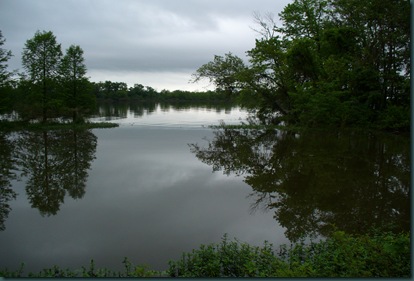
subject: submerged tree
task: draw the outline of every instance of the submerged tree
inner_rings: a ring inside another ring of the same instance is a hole
[[[62,56],[61,45],[57,43],[56,38],[50,30],[49,32],[43,31],[44,32],[37,31],[32,39],[27,40],[24,47],[22,59],[23,66],[28,73],[32,88],[29,90],[34,100],[30,100],[32,106],[39,104],[38,100],[40,97],[40,105],[42,113],[42,121],[45,123],[48,117],[48,113],[52,108],[61,107],[60,100],[57,98],[58,94],[56,86],[60,61]]]

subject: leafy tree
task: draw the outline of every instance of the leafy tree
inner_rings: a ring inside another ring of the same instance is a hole
[[[61,108],[61,100],[57,99],[58,94],[56,85],[59,72],[60,61],[62,56],[61,45],[57,43],[56,38],[51,31],[42,31],[44,32],[37,31],[32,39],[27,40],[23,51],[22,60],[23,66],[26,70],[29,76],[29,80],[32,84],[32,88],[30,94],[34,95],[34,98],[32,106],[39,104],[38,100],[40,97],[40,105],[42,112],[42,121],[45,123],[48,117],[48,112],[53,108]]]
[[[11,87],[12,89],[11,80],[11,76],[15,73],[8,71],[8,66],[7,62],[12,56],[12,52],[3,48],[2,47],[6,41],[2,34],[0,29],[0,112],[4,112],[10,109],[11,105]]]
[[[95,92],[97,98],[110,99],[115,100],[124,99],[128,97],[128,87],[126,83],[124,82],[118,82],[106,81],[104,82],[99,82],[94,84]]]
[[[375,0],[366,2],[355,0],[295,0],[284,8],[279,15],[283,26],[276,26],[276,22],[269,13],[265,18],[255,13],[255,20],[259,25],[258,32],[262,37],[256,41],[255,47],[248,52],[250,65],[236,68],[224,58],[216,55],[214,60],[200,67],[194,75],[194,83],[203,78],[209,78],[215,85],[218,91],[225,89],[237,89],[243,103],[251,108],[262,121],[276,123],[283,121],[310,126],[372,126],[385,129],[407,130],[409,126],[410,103],[409,99],[410,71],[410,37],[409,2],[405,0],[395,0],[389,1]]]
[[[272,38],[256,40],[256,44],[255,48],[247,52],[250,58],[251,66],[239,75],[243,85],[242,92],[242,101],[249,100],[249,96],[253,98],[253,104],[259,107],[258,116],[263,122],[269,121],[273,122],[279,120],[281,115],[286,116],[290,114],[291,108],[291,98],[288,93],[292,90],[292,72],[287,66],[287,58],[286,51],[288,47],[288,41],[282,39],[278,36]]]
[[[237,74],[245,68],[245,66],[242,59],[230,53],[226,53],[224,57],[215,55],[213,61],[203,65],[193,74],[193,83],[200,81],[202,79],[207,79],[216,86],[217,90],[226,94],[230,95],[238,92],[239,88]]]
[[[7,63],[9,59],[13,56],[11,51],[9,50],[3,49],[1,46],[3,46],[6,40],[5,39],[2,34],[1,29],[0,31],[0,88],[3,88],[10,80],[11,75],[12,77],[13,72],[8,71],[8,67]]]
[[[327,17],[328,7],[328,2],[324,0],[294,0],[293,2],[287,5],[279,15],[284,24],[285,25],[277,30],[290,39],[295,39],[304,38],[313,39],[315,43],[318,43],[322,31]]]
[[[410,5],[408,1],[401,0],[385,1],[376,0],[366,2],[354,1],[332,0],[331,4],[334,9],[333,20],[336,24],[351,28],[356,31],[354,36],[358,47],[357,51],[352,54],[356,72],[351,79],[355,90],[368,87],[368,91],[359,94],[370,108],[378,113],[375,121],[386,123],[394,118],[396,109],[403,119],[394,119],[394,123],[408,123],[409,105],[410,57]],[[385,128],[391,128],[393,124],[388,124]],[[387,109],[391,106],[392,110]]]
[[[84,111],[94,105],[94,96],[89,92],[87,92],[89,83],[86,77],[86,65],[84,64],[83,51],[80,46],[72,45],[66,50],[66,53],[61,62],[60,67],[61,78],[63,89],[66,95],[65,100],[67,105],[72,112],[72,116],[73,122],[78,121],[78,116],[80,111]]]

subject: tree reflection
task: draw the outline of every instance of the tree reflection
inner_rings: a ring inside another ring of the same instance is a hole
[[[272,130],[231,129],[223,126],[216,130],[214,139],[205,148],[195,144],[190,145],[197,158],[213,167],[214,172],[221,170],[226,174],[234,173],[244,177],[244,181],[253,188],[256,199],[251,208],[273,209],[275,213],[274,217],[286,230],[286,235],[292,242],[302,237],[320,235],[327,236],[336,228],[352,233],[363,233],[372,227],[396,231],[409,230],[410,224],[410,204],[409,200],[410,176],[409,139],[404,137],[374,134],[366,132],[344,132],[306,131],[299,134],[292,132]]]
[[[12,189],[11,180],[16,179],[16,174],[14,173],[15,167],[15,163],[13,159],[13,146],[10,140],[8,139],[6,134],[0,132],[0,231],[5,230],[5,222],[11,209],[9,202],[13,199],[15,199],[17,194]]]
[[[66,191],[73,199],[82,198],[85,192],[85,186],[88,174],[87,172],[95,155],[97,140],[96,136],[89,130],[82,131],[78,130],[57,130],[55,131],[32,132],[26,131],[21,133],[16,141],[16,154],[21,171],[23,176],[27,177],[26,190],[27,195],[32,207],[38,208],[42,215],[55,215],[59,210],[61,204],[63,203]]]

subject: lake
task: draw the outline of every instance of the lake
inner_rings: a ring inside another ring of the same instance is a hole
[[[373,227],[385,231],[410,231],[410,137],[363,131],[330,131],[312,130],[297,132],[270,130],[233,129],[208,126],[220,124],[221,120],[228,124],[238,124],[248,116],[247,112],[232,105],[205,105],[142,103],[140,104],[102,105],[92,121],[106,121],[121,124],[118,128],[80,131],[68,130],[38,132],[0,133],[0,182],[2,194],[0,201],[0,268],[16,269],[24,261],[26,273],[57,265],[63,268],[81,268],[94,259],[96,267],[122,270],[124,256],[135,264],[148,264],[152,269],[161,270],[167,269],[169,260],[181,258],[181,254],[205,244],[220,242],[225,233],[244,242],[260,246],[266,240],[275,245],[298,241],[302,237],[320,239],[337,229],[357,234],[365,233]]]

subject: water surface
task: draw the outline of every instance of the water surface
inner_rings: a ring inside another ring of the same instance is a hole
[[[90,259],[94,259],[97,267],[121,269],[123,257],[128,257],[134,264],[147,264],[156,269],[167,269],[168,260],[180,258],[182,252],[213,242],[219,242],[225,233],[244,242],[259,246],[266,240],[276,245],[293,241],[306,236],[325,237],[336,227],[354,233],[363,233],[372,227],[409,231],[409,192],[410,184],[409,141],[408,137],[358,132],[313,132],[289,133],[280,131],[211,129],[208,125],[219,124],[222,119],[229,124],[239,123],[248,114],[237,107],[212,105],[207,106],[152,104],[104,106],[93,120],[104,120],[121,124],[119,128],[76,131],[25,132],[0,135],[1,200],[0,267],[17,268],[21,262],[26,262],[26,271],[37,271],[56,264],[63,268],[78,268],[89,264]]]

